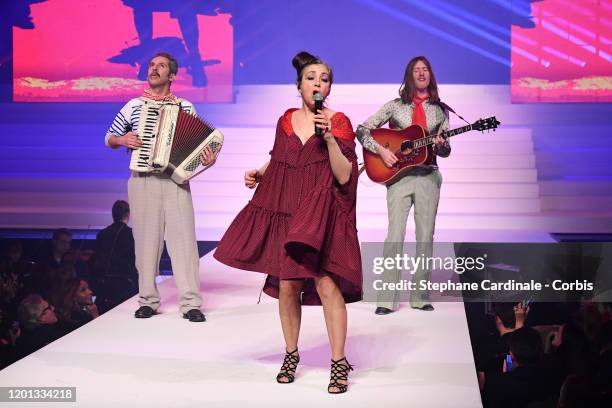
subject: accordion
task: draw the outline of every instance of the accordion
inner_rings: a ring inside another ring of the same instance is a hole
[[[142,142],[142,146],[131,153],[130,170],[137,172],[154,173],[166,173],[176,184],[184,184],[204,170],[196,171],[201,167],[200,156],[205,147],[209,147],[215,154],[223,145],[223,134],[205,121],[182,110],[179,104],[174,104],[143,101],[138,130],[138,135]]]

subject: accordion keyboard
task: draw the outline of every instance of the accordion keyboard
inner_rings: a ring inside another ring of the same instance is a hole
[[[157,132],[159,112],[161,104],[148,102],[143,102],[138,129],[138,135],[142,142],[142,146],[140,148],[133,151],[130,164],[130,169],[137,172],[151,172],[152,168],[148,164],[150,159]]]

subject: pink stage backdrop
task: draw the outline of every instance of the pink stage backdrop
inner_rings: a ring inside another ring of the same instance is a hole
[[[612,0],[601,1],[547,0],[532,3],[532,13],[535,24],[534,28],[512,27],[512,46],[511,93],[513,102],[612,102]]]
[[[179,58],[181,65],[177,79],[172,86],[174,93],[194,102],[228,102],[232,100],[233,31],[230,21],[231,15],[218,10],[203,14],[194,10],[197,26],[187,28],[193,33],[199,52],[189,51],[176,15],[169,11],[152,11],[152,39],[142,41],[136,30],[133,8],[127,6],[120,0],[54,0],[31,5],[31,15],[35,28],[27,30],[14,27],[14,101],[26,102],[124,101],[141,93],[147,83],[138,79],[140,64],[156,50],[164,50],[169,47],[169,52],[182,54],[186,64]],[[193,70],[199,70],[199,74],[194,76]],[[153,8],[144,2],[145,7]]]

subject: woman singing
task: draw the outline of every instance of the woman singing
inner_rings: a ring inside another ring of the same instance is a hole
[[[293,57],[292,63],[297,72],[297,87],[302,99],[302,108],[287,110],[278,120],[274,144],[270,160],[259,169],[246,171],[244,179],[246,187],[253,188],[259,184],[253,198],[230,225],[214,255],[216,259],[232,267],[266,273],[264,292],[279,299],[279,312],[286,348],[285,358],[277,378],[278,383],[293,383],[299,361],[298,344],[302,305],[322,305],[331,349],[331,377],[327,392],[335,394],[347,392],[348,374],[352,368],[344,354],[347,326],[346,302],[361,301],[362,291],[361,258],[357,236],[355,211],[357,180],[357,158],[355,154],[354,133],[349,119],[342,112],[335,112],[326,107],[315,112],[315,94],[320,93],[324,99],[329,95],[333,79],[332,69],[323,61],[303,51]],[[321,136],[315,135],[315,127],[321,130]]]

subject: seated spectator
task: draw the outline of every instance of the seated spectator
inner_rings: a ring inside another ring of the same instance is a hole
[[[67,281],[77,278],[77,274],[76,269],[73,264],[64,264],[56,268],[51,268],[47,270],[45,279],[45,285],[48,289],[46,290],[49,292],[55,291],[55,288],[64,286]]]
[[[601,326],[599,343],[600,342],[601,346],[598,363],[598,369],[595,376],[595,382],[600,394],[603,403],[602,406],[612,406],[612,320],[609,320]]]
[[[586,377],[573,374],[568,376],[561,387],[559,397],[557,408],[590,408],[597,407],[597,400],[595,390],[590,379]]]
[[[509,345],[511,361],[511,368],[504,363],[504,373],[487,373],[484,379],[484,394],[485,406],[496,407],[524,407],[532,402],[545,400],[548,396],[549,390],[545,383],[546,373],[540,364],[543,353],[543,346],[539,333],[533,329],[524,327],[514,331],[509,339]]]
[[[20,335],[20,328],[18,322],[15,321],[7,314],[0,309],[0,370],[16,361],[17,357],[15,344]]]
[[[79,327],[98,317],[99,315],[98,309],[93,300],[93,293],[90,289],[86,280],[75,278],[71,278],[62,285],[55,288],[50,301],[55,305],[56,313],[61,327],[67,332],[74,330]]]
[[[502,365],[505,358],[509,351],[509,340],[512,332],[519,328],[523,327],[526,318],[530,308],[520,303],[516,304],[505,302],[493,303],[493,311],[495,315],[495,322],[496,332],[487,338],[480,341],[480,349],[477,354],[476,360],[477,370],[481,372],[502,372]]]
[[[28,288],[30,293],[38,293],[48,297],[50,283],[49,276],[62,265],[71,264],[75,264],[66,259],[70,257],[72,241],[72,232],[64,227],[53,232],[52,239],[41,252],[36,261],[36,270]]]
[[[18,308],[18,315],[21,328],[21,334],[16,343],[17,353],[17,358],[22,358],[52,342],[59,338],[64,334],[57,325],[58,320],[53,307],[47,301],[37,294],[31,294],[21,301]]]
[[[564,378],[568,375],[573,374],[587,376],[594,372],[596,356],[592,350],[590,341],[580,326],[574,323],[568,323],[561,326],[558,331],[553,337],[552,342],[553,350],[552,359],[556,360],[555,366],[560,370]]]
[[[0,273],[0,307],[5,309],[10,308],[17,296],[18,292],[20,288],[19,281],[15,279],[11,274],[4,274]]]
[[[0,257],[0,273],[10,273],[17,274],[17,270],[16,272],[15,269],[19,264],[23,257],[23,247],[21,241],[17,240],[12,240],[7,243],[6,248],[4,248]]]
[[[517,407],[522,406],[531,408],[568,407],[612,407],[612,324],[609,320],[608,303],[538,304],[538,319],[533,319],[530,312],[528,321],[542,324],[531,329],[519,328],[525,322],[528,309],[522,310],[520,304],[515,307],[514,323],[508,305],[494,304],[496,327],[501,351],[504,347],[503,339],[509,352],[505,361],[511,361],[509,370],[504,363],[503,374],[497,374],[495,369],[482,372],[482,360],[477,359],[486,351],[489,356],[494,355],[491,347],[485,348],[482,343],[477,343],[474,348],[484,407]],[[525,330],[537,330],[540,334],[540,341],[527,335]],[[542,355],[541,346],[546,347],[546,354],[541,358],[529,358]]]
[[[44,254],[39,263],[52,268],[56,268],[66,262],[66,256],[70,253],[72,244],[72,232],[64,227],[53,232],[50,249]]]
[[[603,321],[602,314],[596,304],[592,303],[583,303],[580,308],[579,315],[579,323],[590,344],[592,350],[598,353],[599,347],[600,349],[599,338],[600,332]]]
[[[11,240],[8,244],[0,257],[0,306],[6,308],[11,308],[15,301],[19,296],[23,290],[25,280],[31,269],[31,263],[27,262],[23,259],[23,249],[21,241],[17,240]]]
[[[48,267],[44,270],[37,272],[39,274],[37,278],[38,283],[36,287],[37,290],[40,295],[46,298],[50,298],[52,293],[57,291],[57,288],[64,286],[67,281],[77,277],[77,273],[73,264],[63,264],[55,268]]]

